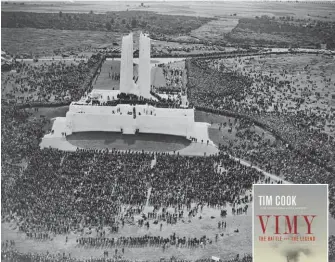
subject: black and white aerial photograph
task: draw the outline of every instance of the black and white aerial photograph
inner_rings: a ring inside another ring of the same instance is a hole
[[[329,184],[328,262],[335,262],[335,1],[238,0],[198,1],[167,0],[147,1],[1,0],[1,261],[9,262],[253,262],[253,184]],[[282,254],[282,262],[320,261],[302,249]]]

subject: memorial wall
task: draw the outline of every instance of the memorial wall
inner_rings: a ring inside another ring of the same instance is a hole
[[[75,105],[71,105],[69,110],[66,115],[66,132],[68,135],[74,132],[87,132],[91,131],[114,132],[121,132],[129,134],[135,134],[137,129],[139,133],[149,133],[175,135],[189,138],[194,132],[194,109],[189,109],[157,108],[145,105],[138,105],[134,106],[128,105],[120,105],[113,107],[109,106]]]

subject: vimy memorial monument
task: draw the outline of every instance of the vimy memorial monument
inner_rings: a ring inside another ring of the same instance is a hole
[[[71,103],[65,118],[57,118],[52,129],[53,134],[60,133],[65,136],[81,132],[118,132],[124,134],[133,135],[138,133],[171,135],[184,137],[191,140],[208,141],[208,123],[195,122],[195,109],[190,106],[187,100],[186,93],[177,95],[175,100],[163,99],[156,94],[151,90],[150,39],[147,35],[140,33],[139,42],[138,77],[134,76],[133,41],[133,33],[122,37],[122,43],[120,69],[120,87],[118,91],[111,87],[95,88],[89,93],[84,95],[80,100]]]

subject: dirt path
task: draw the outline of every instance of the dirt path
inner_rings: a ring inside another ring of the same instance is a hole
[[[230,157],[236,160],[240,162],[239,163],[245,166],[253,168],[261,172],[266,176],[271,178],[272,180],[277,181],[281,181],[285,184],[291,184],[293,183],[284,180],[278,176],[277,176],[273,174],[269,173],[266,171],[258,167],[251,164],[248,161],[235,157],[232,156]]]

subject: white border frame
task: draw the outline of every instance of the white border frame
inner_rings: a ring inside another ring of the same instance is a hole
[[[324,262],[329,262],[329,184],[296,184],[292,183],[274,184],[259,184],[257,183],[252,185],[252,195],[253,199],[252,204],[252,262],[255,262],[254,251],[254,205],[255,201],[254,194],[254,187],[255,185],[260,186],[298,186],[302,185],[321,186],[326,186],[327,190],[327,260]]]

